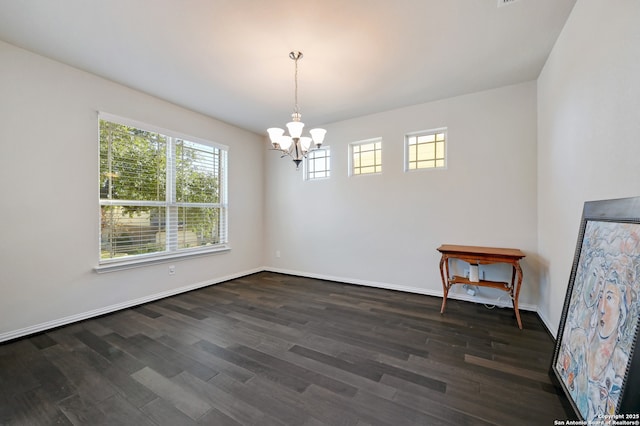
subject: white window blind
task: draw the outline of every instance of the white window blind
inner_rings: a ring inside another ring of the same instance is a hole
[[[149,257],[155,258],[177,253],[212,251],[225,247],[227,241],[226,147],[193,138],[188,138],[143,124],[100,113],[99,121],[100,169],[100,264],[122,262]]]

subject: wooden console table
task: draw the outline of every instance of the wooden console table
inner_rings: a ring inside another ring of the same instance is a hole
[[[496,288],[507,292],[511,299],[519,328],[522,329],[522,325],[518,307],[518,299],[523,276],[519,261],[526,256],[518,249],[452,245],[444,245],[440,246],[437,250],[442,254],[440,265],[440,270],[443,287],[443,300],[440,314],[444,313],[447,298],[449,290],[454,284],[465,284]],[[512,264],[512,271],[511,282],[501,282],[485,280],[480,280],[477,282],[472,282],[468,278],[455,275],[450,278],[449,269],[449,259],[459,259],[468,263],[479,265],[484,264],[503,263]]]

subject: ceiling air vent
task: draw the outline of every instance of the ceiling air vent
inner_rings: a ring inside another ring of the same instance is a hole
[[[519,0],[498,0],[498,2],[497,6],[500,7],[509,5],[516,2],[521,1]]]

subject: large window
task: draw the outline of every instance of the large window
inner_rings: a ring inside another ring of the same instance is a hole
[[[305,166],[304,171],[305,179],[310,180],[321,179],[330,177],[330,147],[323,147],[308,152],[304,165]]]
[[[381,173],[382,171],[382,140],[378,138],[369,140],[352,143],[349,145],[350,157],[350,175],[355,175]]]
[[[176,134],[102,113],[99,118],[100,172],[99,176],[100,210],[100,265],[124,263],[206,251],[213,251],[226,248],[227,238],[226,147],[192,138],[184,138]]]
[[[405,171],[422,169],[444,168],[446,165],[446,152],[445,148],[446,136],[446,128],[427,131],[409,134],[405,136]]]

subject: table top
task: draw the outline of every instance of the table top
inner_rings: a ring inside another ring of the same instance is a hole
[[[493,247],[471,246],[442,244],[437,250],[444,254],[477,255],[497,256],[517,259],[521,259],[525,257],[525,255],[521,250],[513,248],[501,248]]]

